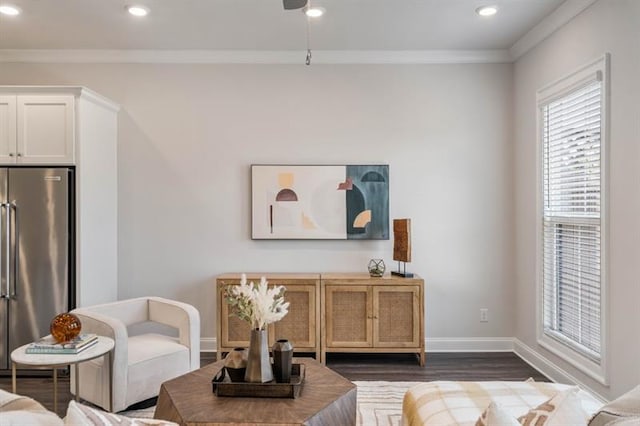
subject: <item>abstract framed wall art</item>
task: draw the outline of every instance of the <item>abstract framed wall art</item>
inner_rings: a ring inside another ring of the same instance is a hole
[[[389,239],[389,165],[251,165],[252,183],[252,239],[343,239],[354,240]]]

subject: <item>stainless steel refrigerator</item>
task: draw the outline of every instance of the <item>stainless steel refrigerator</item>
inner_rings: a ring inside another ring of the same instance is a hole
[[[1,274],[0,287],[0,370],[11,369],[10,353],[16,348],[48,334],[50,322],[55,315],[67,311],[74,306],[73,280],[74,238],[74,176],[72,168],[48,168],[15,167],[0,169],[0,268]]]

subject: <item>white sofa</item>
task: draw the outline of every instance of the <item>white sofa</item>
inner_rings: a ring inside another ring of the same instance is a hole
[[[448,426],[509,425],[513,424],[559,426],[640,426],[640,385],[613,401],[605,405],[593,396],[575,386],[554,383],[536,382],[530,379],[523,382],[491,381],[484,382],[440,381],[417,383],[406,392],[403,399],[402,422],[403,426]]]
[[[105,368],[103,357],[79,365],[79,393],[81,398],[109,411],[109,371],[113,379],[112,412],[118,412],[136,403],[157,396],[162,383],[200,367],[200,319],[198,311],[191,305],[158,297],[141,297],[72,310],[81,319],[83,332],[90,332],[113,338],[115,342],[111,368]],[[138,329],[148,329],[153,323],[171,327],[175,332],[173,336],[158,331],[151,327],[152,331],[134,331]],[[72,369],[71,380],[71,391],[75,391],[75,375]]]
[[[147,426],[178,426],[175,423],[163,420],[128,418],[115,414],[109,413],[80,404],[73,401],[69,403],[65,417],[61,418],[45,408],[39,403],[31,398],[11,393],[0,389],[0,426],[122,426],[126,425]]]

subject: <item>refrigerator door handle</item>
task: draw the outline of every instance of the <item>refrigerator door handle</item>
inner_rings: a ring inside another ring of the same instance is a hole
[[[13,291],[8,294],[9,298],[16,298],[17,292],[18,256],[19,252],[18,248],[19,234],[18,207],[15,201],[13,201],[8,203],[7,212],[7,232],[10,232],[12,223],[13,223],[14,239],[14,244],[12,248],[14,265],[13,263],[14,272],[12,277],[10,263],[11,265],[11,252],[9,249],[7,257],[7,287],[9,290],[9,283],[13,282]],[[7,233],[7,240],[10,241],[11,234]],[[10,248],[10,242],[6,245]],[[13,216],[13,222],[11,220]]]
[[[0,295],[0,298],[6,299],[10,299],[10,280],[11,276],[10,271],[10,212],[10,203],[0,203],[0,209],[5,209],[5,220],[4,227],[5,243],[3,255],[0,259],[0,265],[1,267],[1,262],[5,262],[6,268],[5,287]]]

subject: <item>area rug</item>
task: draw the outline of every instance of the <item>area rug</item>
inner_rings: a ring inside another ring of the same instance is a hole
[[[402,401],[404,395],[408,388],[416,384],[416,382],[361,381],[354,381],[357,387],[357,425],[362,426],[399,426],[401,421]],[[147,418],[153,418],[155,406],[139,410],[131,410],[118,413],[128,417]]]
[[[155,409],[155,405],[150,407],[142,409],[134,410],[129,410],[118,412],[117,414],[132,418],[145,418],[149,419],[153,418]]]
[[[357,424],[360,426],[397,426],[401,424],[402,403],[404,395],[409,388],[417,384],[416,382],[362,381],[354,381],[353,383],[357,385]]]

